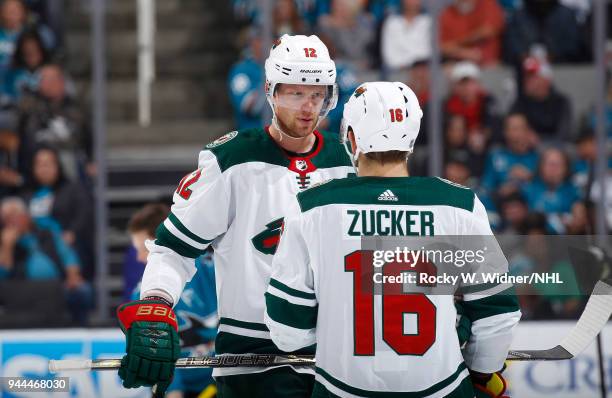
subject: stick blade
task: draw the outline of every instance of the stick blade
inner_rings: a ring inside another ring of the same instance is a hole
[[[546,361],[557,360],[564,360],[571,359],[575,356],[560,345],[558,345],[552,349],[544,350],[510,350],[506,360],[519,361],[529,361],[542,360]]]

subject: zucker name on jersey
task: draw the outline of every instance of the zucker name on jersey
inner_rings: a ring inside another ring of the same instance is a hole
[[[286,351],[294,351],[316,343],[316,381],[312,397],[451,397],[455,398],[502,397],[504,390],[503,378],[499,374],[508,352],[513,329],[521,315],[511,286],[476,286],[478,293],[463,295],[463,309],[472,322],[472,334],[462,354],[455,328],[456,311],[452,294],[404,294],[396,289],[387,294],[388,285],[383,286],[383,294],[375,294],[371,284],[367,284],[365,267],[372,263],[371,254],[362,250],[360,236],[365,235],[392,235],[391,213],[413,216],[408,224],[397,223],[394,235],[401,236],[410,228],[413,235],[492,235],[484,206],[471,190],[438,178],[408,176],[406,157],[412,151],[419,129],[422,112],[414,93],[402,83],[377,82],[360,85],[345,107],[342,134],[350,144],[350,154],[357,165],[358,177],[334,180],[299,193],[285,222],[266,296],[266,323],[277,346]],[[406,270],[391,263],[383,267],[399,275]]]

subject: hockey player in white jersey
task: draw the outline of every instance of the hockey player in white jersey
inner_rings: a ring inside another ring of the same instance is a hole
[[[267,98],[273,110],[273,123],[264,129],[252,129],[232,132],[210,143],[200,152],[198,169],[184,178],[176,190],[170,216],[157,229],[156,240],[146,242],[150,253],[142,282],[140,300],[122,305],[118,310],[118,316],[127,338],[126,354],[120,373],[125,387],[157,384],[162,390],[172,376],[178,353],[175,336],[176,322],[171,307],[178,301],[185,284],[197,272],[193,260],[213,245],[220,329],[215,342],[217,355],[258,353],[272,354],[281,352],[273,343],[264,321],[265,305],[264,295],[286,208],[298,192],[326,179],[344,177],[353,171],[350,160],[334,134],[316,131],[317,125],[337,103],[336,68],[324,44],[315,36],[285,36],[274,42],[265,66]],[[272,368],[227,368],[214,370],[219,397],[304,397],[310,395],[314,381],[313,369],[285,367]],[[314,354],[314,347],[301,347],[299,353]]]
[[[403,83],[375,82],[362,84],[345,105],[341,134],[345,137],[356,165],[358,177],[332,180],[297,194],[293,212],[287,214],[266,295],[266,322],[273,340],[281,350],[294,351],[316,343],[316,379],[313,397],[449,397],[457,398],[502,397],[506,386],[500,373],[507,355],[513,329],[521,317],[513,287],[499,286],[464,295],[463,310],[472,322],[471,336],[462,354],[455,330],[456,312],[452,294],[390,294],[375,294],[365,287],[362,268],[372,263],[361,246],[361,235],[429,235],[492,235],[484,206],[471,190],[438,178],[410,177],[405,161],[418,135],[422,113],[414,93]],[[406,314],[417,315],[406,319]]]

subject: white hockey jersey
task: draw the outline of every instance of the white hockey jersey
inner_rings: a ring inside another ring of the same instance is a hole
[[[157,230],[156,240],[147,242],[150,253],[143,278],[141,297],[160,291],[170,295],[176,303],[185,284],[196,271],[193,259],[203,253],[210,243],[213,247],[218,301],[219,331],[216,341],[217,354],[280,353],[271,341],[268,329],[264,323],[265,303],[264,294],[269,280],[272,259],[279,239],[283,216],[289,203],[295,200],[295,195],[312,184],[331,178],[342,178],[354,171],[335,134],[315,132],[317,139],[313,149],[307,154],[292,154],[281,149],[263,128],[230,133],[212,142],[200,153],[198,169],[183,179],[175,193],[170,215]],[[235,368],[231,369],[215,369],[215,375],[256,372],[265,370],[254,368]],[[315,353],[313,347],[300,353]]]
[[[455,327],[456,313],[452,294],[405,294],[401,291],[388,294],[386,284],[382,294],[374,293],[361,267],[373,264],[361,247],[361,235],[469,235],[492,236],[484,207],[471,190],[438,178],[410,177],[389,178],[373,177],[359,177],[331,181],[298,194],[294,214],[287,216],[266,295],[266,321],[273,340],[281,350],[291,351],[316,343],[316,386],[342,397],[397,396],[421,397],[470,396],[471,388],[467,368],[486,373],[500,370],[507,354],[513,329],[520,317],[517,299],[510,285],[478,285],[463,297],[464,312],[472,321],[472,335],[462,355]],[[503,265],[507,269],[505,258],[501,255]]]

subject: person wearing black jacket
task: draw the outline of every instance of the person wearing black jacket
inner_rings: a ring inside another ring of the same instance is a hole
[[[28,187],[24,195],[29,207],[30,212],[35,221],[39,224],[62,230],[62,237],[64,242],[75,249],[81,261],[85,277],[89,279],[92,275],[94,258],[93,249],[93,212],[91,195],[80,183],[70,181],[64,174],[57,151],[49,146],[41,146],[35,150],[33,154],[32,173],[28,180]]]

